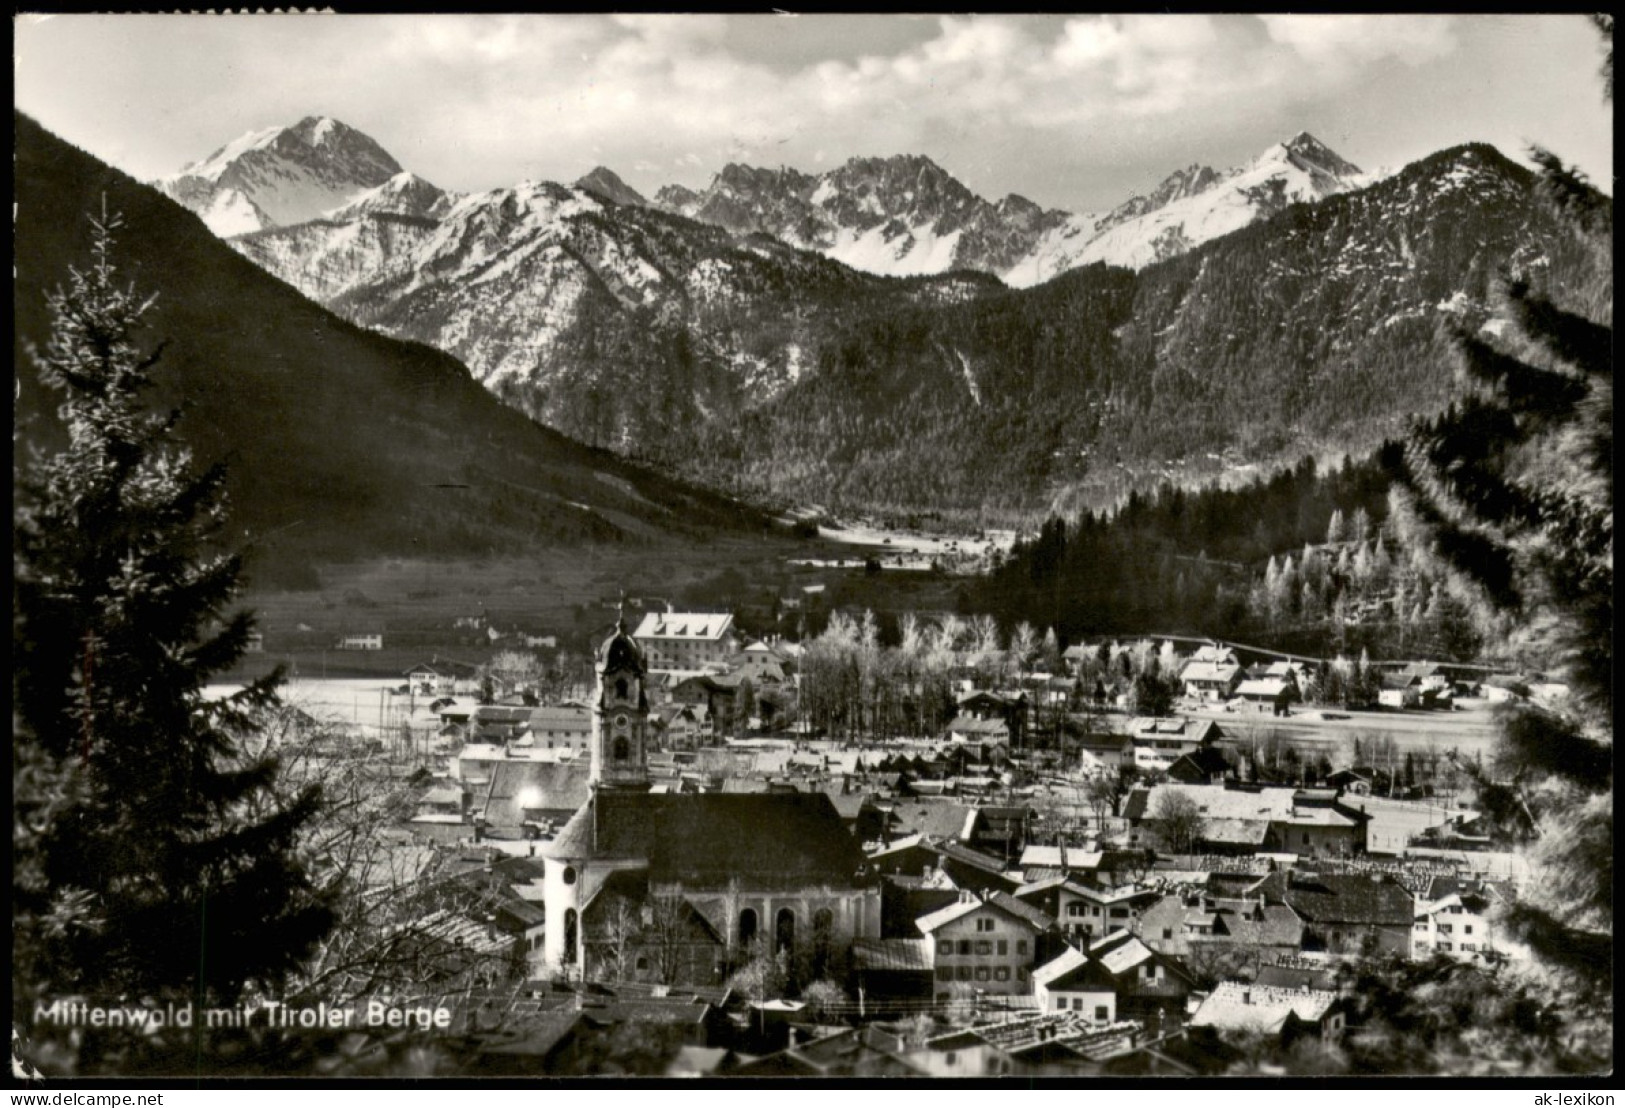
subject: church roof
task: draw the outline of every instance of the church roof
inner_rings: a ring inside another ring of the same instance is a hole
[[[860,847],[845,827],[838,811],[824,793],[686,794],[621,793],[604,790],[585,804],[544,849],[549,857],[582,861],[593,859],[644,859],[653,883],[681,882],[689,886],[725,885],[732,877],[754,886],[797,887],[812,883],[850,886],[865,860]]]

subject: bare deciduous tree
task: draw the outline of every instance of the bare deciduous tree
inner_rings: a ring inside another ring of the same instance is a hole
[[[1198,803],[1182,790],[1164,788],[1158,795],[1157,802],[1149,816],[1156,826],[1157,837],[1162,846],[1171,853],[1182,854],[1192,853],[1204,827],[1204,822]]]

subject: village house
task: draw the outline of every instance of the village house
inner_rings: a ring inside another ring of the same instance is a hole
[[[1062,670],[1069,675],[1077,675],[1082,667],[1092,658],[1096,656],[1096,649],[1086,644],[1074,644],[1067,647],[1061,654]]]
[[[1065,934],[1075,941],[1088,942],[1115,932],[1132,930],[1141,913],[1160,897],[1155,890],[1133,885],[1106,888],[1068,881],[1060,889],[1058,895],[1058,920]]]
[[[475,695],[479,692],[478,667],[471,664],[435,658],[430,661],[418,664],[406,671],[404,675],[413,694],[419,696],[460,696]]]
[[[1077,1012],[1094,1023],[1108,1024],[1116,1021],[1117,1001],[1116,982],[1101,963],[1075,948],[1068,947],[1059,956],[1034,970],[1032,976],[1034,991],[1040,1011]]]
[[[1200,700],[1221,701],[1230,699],[1243,676],[1243,671],[1232,652],[1224,648],[1202,647],[1178,674],[1186,696]]]
[[[921,1046],[904,1052],[902,1057],[924,1074],[934,1078],[981,1078],[1010,1076],[1026,1069],[1015,1058],[990,1042],[975,1028],[964,1028],[938,1034],[926,1039]]]
[[[1205,999],[1190,1020],[1190,1028],[1227,1032],[1244,1032],[1272,1036],[1285,1044],[1305,1036],[1331,1041],[1341,1035],[1346,1017],[1345,1008],[1337,993],[1312,990],[1284,989],[1235,981],[1222,981]]]
[[[1287,705],[1303,701],[1297,666],[1287,662],[1277,662],[1268,666],[1258,668],[1236,686],[1234,696],[1250,703],[1271,707],[1279,714],[1283,714]]]
[[[902,1056],[903,1042],[900,1037],[876,1027],[846,1028],[833,1034],[805,1039],[797,1036],[782,1050],[743,1062],[731,1071],[733,1077],[919,1077],[924,1071]]]
[[[1126,1058],[1135,1051],[1143,1029],[1138,1021],[1124,1020],[1102,1025],[1075,1012],[1040,1011],[1034,1014],[1023,1014],[995,1023],[979,1025],[969,1030],[1011,1059],[1015,1067],[1013,1074],[1024,1076],[1096,1075],[1103,1073],[1112,1060]]]
[[[1411,957],[1416,903],[1411,892],[1389,875],[1315,873],[1298,868],[1279,870],[1258,882],[1248,893],[1276,904],[1287,904],[1304,922],[1304,949],[1360,954],[1367,951]]]
[[[950,740],[958,742],[992,742],[1009,743],[1011,736],[1009,723],[1003,718],[983,718],[967,715],[959,715],[952,720],[947,729],[947,735]]]
[[[856,991],[873,1011],[883,1014],[890,1010],[906,1013],[932,1001],[934,993],[934,969],[929,942],[917,937],[858,938],[853,941],[851,952],[853,981]]]
[[[1115,776],[1123,769],[1135,765],[1135,746],[1132,738],[1124,734],[1090,732],[1086,731],[1079,734],[1075,741],[1079,751],[1080,769],[1088,776]]]
[[[1007,859],[1018,859],[1024,847],[1028,829],[1036,813],[1031,807],[1024,805],[981,805],[974,809],[959,837],[973,848]]]
[[[1175,959],[1156,951],[1131,932],[1120,931],[1092,941],[1087,950],[1089,958],[1102,966],[1113,985],[1118,1018],[1135,1019],[1157,1028],[1182,1021],[1186,1004],[1194,983],[1190,973]]]
[[[1420,706],[1421,700],[1420,688],[1403,674],[1397,673],[1384,673],[1380,678],[1378,697],[1378,704],[1384,707],[1400,709],[1416,708]]]
[[[1130,738],[1133,748],[1133,764],[1144,773],[1164,773],[1180,759],[1219,742],[1223,737],[1223,730],[1216,721],[1178,718],[1133,717],[1124,726],[1124,731]]]
[[[589,709],[576,706],[547,706],[526,709],[529,739],[536,748],[552,750],[569,750],[579,754],[587,754],[591,738],[592,719]]]
[[[1238,955],[1246,959],[1297,953],[1302,949],[1305,929],[1302,919],[1288,905],[1268,903],[1263,896],[1226,897],[1203,891],[1168,893],[1144,910],[1136,925],[1136,932],[1147,945],[1160,953],[1185,960],[1215,961]]]
[[[1410,663],[1399,670],[1381,675],[1378,702],[1383,706],[1401,708],[1418,708],[1431,709],[1448,708],[1453,705],[1454,687],[1449,677],[1436,665],[1429,663]]]
[[[505,759],[491,764],[491,778],[473,818],[478,839],[533,840],[540,838],[549,829],[560,826],[574,814],[588,798],[589,767],[585,761],[557,762]]]
[[[1491,963],[1507,954],[1504,943],[1497,947],[1492,911],[1500,899],[1490,884],[1451,877],[1436,877],[1417,899],[1412,936],[1412,957],[1423,961],[1437,954],[1468,962]]]
[[[1210,785],[1222,784],[1225,778],[1233,774],[1233,768],[1222,750],[1214,743],[1181,756],[1166,770],[1169,780],[1187,784]]]
[[[1348,856],[1363,850],[1366,814],[1341,804],[1335,790],[1245,785],[1228,781],[1223,787],[1168,784],[1133,790],[1125,801],[1123,813],[1141,840],[1155,839],[1162,795],[1168,791],[1184,794],[1196,803],[1201,820],[1196,836],[1198,850],[1215,854],[1244,854],[1266,852],[1289,852],[1301,855]]]
[[[938,857],[937,868],[947,875],[957,887],[983,893],[998,891],[1011,893],[1024,883],[1020,872],[1011,870],[1003,859],[975,849],[959,841],[940,841],[932,842],[928,840],[928,845]]]
[[[656,712],[656,724],[668,749],[690,751],[695,750],[710,737],[709,714],[704,704],[673,703],[664,706]]]
[[[955,986],[967,994],[974,990],[995,994],[1024,995],[1031,992],[1029,977],[1035,959],[1037,939],[1043,930],[1041,914],[1011,897],[990,897],[985,900],[966,889],[954,903],[916,920],[917,929],[925,938],[936,981],[936,1001],[945,1003],[955,998]]]
[[[383,649],[383,637],[382,633],[343,634],[334,647],[339,650],[378,651]]]

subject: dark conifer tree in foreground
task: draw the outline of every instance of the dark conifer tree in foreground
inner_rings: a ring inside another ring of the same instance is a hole
[[[1510,325],[1496,343],[1466,332],[1454,337],[1472,394],[1443,417],[1417,430],[1396,469],[1395,514],[1409,543],[1439,565],[1498,635],[1504,656],[1560,677],[1572,690],[1564,710],[1522,706],[1504,716],[1496,782],[1481,781],[1481,789],[1506,793],[1504,808],[1532,827],[1537,839],[1530,851],[1540,880],[1508,911],[1506,922],[1546,962],[1577,971],[1582,982],[1606,985],[1611,979],[1612,885],[1613,586],[1612,319],[1560,306],[1553,295],[1515,277],[1506,283],[1504,300]],[[1595,271],[1611,296],[1612,203],[1546,152],[1538,151],[1544,197],[1594,252]]]
[[[197,472],[173,437],[178,414],[152,415],[141,404],[162,348],[145,352],[138,341],[150,302],[120,283],[111,255],[118,218],[93,219],[93,264],[51,297],[52,337],[33,357],[43,378],[60,396],[67,447],[21,468],[14,532],[14,768],[15,830],[13,975],[16,1004],[80,995],[108,1001],[225,1004],[279,984],[329,926],[330,914],[296,859],[296,837],[318,809],[319,793],[312,787],[285,804],[272,799],[278,764],[255,740],[255,720],[277,700],[280,672],[221,702],[204,698],[205,685],[244,654],[252,619],[227,611],[239,588],[241,557],[213,552],[225,517],[220,466]]]

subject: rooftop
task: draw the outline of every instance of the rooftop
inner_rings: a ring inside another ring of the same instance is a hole
[[[827,796],[821,793],[711,794],[661,794],[602,791],[575,814],[545,850],[551,858],[641,859],[648,864],[651,881],[684,883],[704,887],[737,878],[751,884],[778,887],[821,883],[850,888],[865,858]]]
[[[645,614],[633,636],[636,640],[659,639],[719,642],[731,627],[733,619],[732,613],[704,613],[658,612]]]
[[[933,969],[926,940],[899,938],[884,939],[868,938],[855,938],[852,945],[852,956],[856,969],[887,972],[929,972]]]
[[[1191,1020],[1191,1026],[1268,1033],[1279,1032],[1290,1014],[1308,1022],[1319,1022],[1337,1001],[1336,993],[1306,989],[1290,989],[1231,981],[1220,983],[1203,1002]]]

